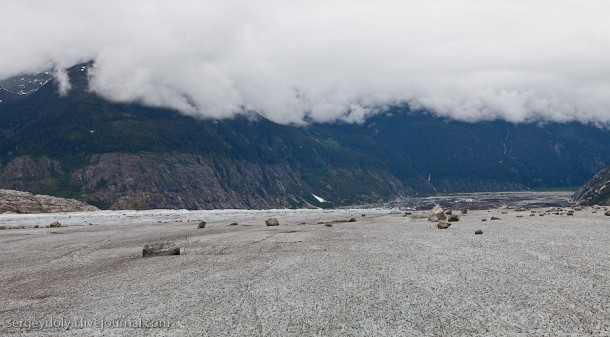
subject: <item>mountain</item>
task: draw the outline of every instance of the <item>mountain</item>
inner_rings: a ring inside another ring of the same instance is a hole
[[[576,203],[584,205],[610,205],[610,165],[608,165],[594,176],[574,194],[573,199]]]
[[[87,71],[89,63],[67,69],[73,87],[67,96],[60,96],[54,80],[19,99],[6,101],[0,105],[0,187],[79,199],[100,207],[113,209],[176,208],[197,209],[224,208],[325,207],[368,202],[377,202],[418,194],[572,187],[582,185],[586,179],[610,162],[610,132],[606,129],[580,124],[512,124],[500,121],[468,123],[446,120],[425,112],[414,112],[402,107],[396,107],[361,124],[313,124],[303,127],[276,124],[256,114],[221,120],[198,119],[170,110],[110,102],[88,91]],[[321,204],[313,193],[331,202]]]

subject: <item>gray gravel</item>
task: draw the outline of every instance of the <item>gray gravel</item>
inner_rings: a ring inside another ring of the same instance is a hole
[[[440,231],[424,212],[415,212],[410,216],[382,209],[354,210],[200,211],[99,212],[34,215],[0,215],[0,223],[10,229],[0,231],[2,254],[0,274],[0,335],[119,336],[123,335],[222,336],[368,336],[543,335],[610,336],[610,217],[589,210],[577,211],[573,216],[549,214],[542,217],[523,212],[520,219],[513,210],[468,211],[448,229]],[[141,258],[144,244],[171,241],[182,247],[183,255]],[[100,327],[100,322],[120,321],[170,324],[170,328]],[[72,326],[33,328],[32,322],[56,322],[63,321],[96,323],[95,327]],[[68,227],[33,229],[33,225],[46,225],[56,220]],[[264,226],[268,217],[277,217],[280,227]],[[499,221],[481,222],[481,218],[500,217]],[[206,229],[196,229],[200,220],[206,220]],[[354,216],[358,222],[343,222]],[[333,222],[333,227],[325,227],[324,222]],[[480,228],[484,235],[473,234]],[[15,326],[15,321],[21,321],[21,328]]]

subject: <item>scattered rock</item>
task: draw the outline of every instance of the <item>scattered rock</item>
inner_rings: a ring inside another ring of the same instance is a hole
[[[572,210],[571,210],[567,212],[568,217],[569,216],[573,216],[574,215],[574,211]]]
[[[452,212],[453,211],[449,210],[444,213],[447,215],[452,215]]]
[[[445,221],[439,221],[437,225],[438,229],[446,229],[450,227],[451,225],[451,224]]]
[[[407,216],[412,214],[412,212],[406,212],[403,214]]]
[[[268,218],[270,219],[266,220],[266,225],[269,226],[279,226],[279,221],[275,218]]]
[[[476,233],[474,234],[478,235],[483,234],[483,231],[482,230],[478,230],[474,232]]]
[[[544,213],[540,213],[539,216],[545,216],[545,214]]]
[[[461,214],[467,214],[468,210],[469,209],[461,209]]]
[[[448,219],[448,222],[458,222],[460,218],[458,215],[450,215]]]
[[[530,213],[530,216],[534,216],[536,215],[532,213],[531,215]]]
[[[606,216],[610,216],[610,211],[606,211],[605,214]]]
[[[236,222],[234,222],[229,225],[231,226],[236,226],[239,224]]]
[[[6,226],[2,225],[0,225],[0,230],[5,230],[6,228]]]
[[[173,242],[167,242],[165,243],[161,243],[149,244],[145,246],[142,252],[143,257],[158,256],[176,255],[180,255],[180,248]]]
[[[205,221],[201,221],[198,226],[199,229],[204,228],[205,228],[206,224],[206,223]]]
[[[502,220],[500,218],[493,216],[492,216],[490,220]]]
[[[34,228],[39,228],[39,225],[35,225]]]
[[[501,214],[506,214],[509,212],[505,211],[501,211]]]
[[[325,226],[327,227],[331,227],[334,225],[331,223],[325,223]]]
[[[522,216],[524,215],[518,215],[515,217],[520,218],[524,217]]]
[[[351,218],[351,220],[350,218],[348,222],[356,222],[356,219],[355,218]]]
[[[488,220],[485,218],[481,220],[484,222]]]
[[[364,217],[367,215],[365,214],[360,215],[363,217]]]
[[[577,211],[582,211],[582,207],[575,207],[574,210]]]
[[[437,205],[435,206],[434,206],[430,213],[428,217],[428,220],[434,222],[444,220],[448,219],[447,218],[442,208],[438,205]]]
[[[61,224],[60,223],[56,221],[56,222],[51,223],[49,226],[51,228],[56,228],[61,227]]]

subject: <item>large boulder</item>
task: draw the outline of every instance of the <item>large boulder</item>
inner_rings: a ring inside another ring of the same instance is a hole
[[[161,243],[149,244],[145,246],[142,252],[143,257],[160,256],[175,255],[180,255],[180,248],[173,242],[167,242],[165,243]]]
[[[266,220],[266,225],[269,226],[279,226],[279,221],[275,218],[268,218],[270,219]]]
[[[447,219],[447,217],[443,210],[439,205],[435,205],[429,214],[428,219],[430,221],[435,222],[445,220]]]
[[[453,215],[453,214],[449,216],[448,221],[449,222],[455,222],[459,221],[460,217],[457,215]]]

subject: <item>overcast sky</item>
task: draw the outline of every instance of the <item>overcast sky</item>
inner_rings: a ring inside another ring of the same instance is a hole
[[[25,0],[3,2],[0,15],[0,78],[53,67],[65,67],[95,58],[97,66],[91,74],[93,90],[111,99],[119,101],[139,101],[149,105],[177,108],[187,113],[215,118],[231,116],[240,111],[254,110],[277,122],[298,124],[305,118],[321,122],[340,120],[359,121],[389,105],[407,103],[414,107],[429,109],[440,115],[467,121],[501,119],[515,122],[548,120],[610,123],[610,0],[289,0],[156,1],[152,0],[115,0],[93,1],[59,0]]]

